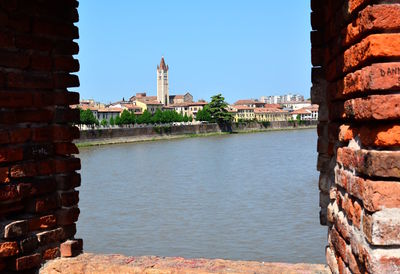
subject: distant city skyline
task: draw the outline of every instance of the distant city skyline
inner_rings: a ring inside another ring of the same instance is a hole
[[[120,1],[110,5],[105,0],[99,1],[81,1],[79,9],[80,15],[79,29],[81,38],[78,42],[80,46],[79,58],[81,66],[80,76],[81,86],[78,90],[83,98],[91,98],[104,102],[117,101],[143,91],[153,95],[157,94],[156,68],[162,55],[170,67],[169,80],[170,94],[182,94],[188,91],[197,99],[209,100],[212,95],[222,93],[228,102],[232,103],[238,99],[249,98],[258,99],[262,96],[278,95],[292,93],[309,98],[310,79],[309,2],[291,0],[291,4],[251,0],[246,2],[224,1],[213,2],[208,0],[197,3],[191,2],[171,1],[167,3],[159,1],[143,2]]]

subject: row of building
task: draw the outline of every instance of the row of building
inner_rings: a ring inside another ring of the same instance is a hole
[[[230,106],[228,111],[232,114],[236,122],[241,121],[252,120],[256,120],[262,122],[283,121],[298,120],[296,119],[305,120],[318,120],[318,105],[312,105],[310,101],[300,101],[288,102],[281,104],[270,104],[255,100],[240,100],[236,102]]]
[[[157,67],[157,96],[148,96],[145,92],[136,94],[128,99],[105,105],[106,104],[97,103],[93,100],[83,100],[80,104],[72,107],[78,107],[84,110],[90,109],[94,116],[100,121],[114,119],[118,116],[125,110],[141,115],[146,110],[153,114],[158,110],[173,110],[183,115],[192,116],[195,120],[198,112],[202,110],[207,103],[204,99],[197,102],[193,102],[193,97],[189,92],[179,95],[169,95],[169,67],[165,62],[163,56],[160,63]],[[228,111],[232,114],[235,121],[257,120],[262,122],[269,121],[284,121],[300,119],[303,120],[318,120],[318,106],[312,104],[308,101],[304,101],[304,97],[300,95],[289,95],[263,97],[259,100],[240,100],[229,106]]]

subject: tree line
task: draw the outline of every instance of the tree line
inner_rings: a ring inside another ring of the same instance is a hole
[[[152,114],[146,109],[140,116],[131,111],[125,110],[119,115],[114,118],[112,117],[109,121],[105,119],[99,121],[93,114],[91,110],[84,110],[80,109],[80,124],[89,125],[99,125],[106,126],[110,125],[112,126],[116,125],[120,126],[122,125],[145,124],[154,124],[180,122],[192,122],[194,117],[190,116],[184,115],[173,110],[162,111],[158,108],[154,114]],[[230,124],[233,119],[232,114],[227,111],[228,104],[225,101],[221,94],[219,94],[211,97],[211,102],[205,105],[203,109],[198,111],[196,116],[196,120],[216,123],[221,124]]]

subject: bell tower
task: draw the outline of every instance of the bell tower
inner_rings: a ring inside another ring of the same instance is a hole
[[[157,66],[157,100],[166,106],[167,105],[169,104],[169,90],[168,77],[168,73],[169,67],[165,63],[164,57],[162,57],[161,60],[160,65]]]

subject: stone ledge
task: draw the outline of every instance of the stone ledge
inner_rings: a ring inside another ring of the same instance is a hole
[[[129,274],[138,273],[159,274],[163,273],[190,274],[199,273],[203,274],[212,273],[267,273],[271,274],[284,273],[293,274],[297,273],[308,274],[326,274],[331,273],[328,267],[323,265],[303,264],[272,263],[268,263],[245,261],[232,261],[216,259],[186,259],[178,257],[173,257],[169,258],[152,256],[134,257],[128,257],[121,255],[100,255],[86,253],[74,258],[63,258],[50,261],[44,265],[40,271],[41,274],[67,274],[81,273],[90,274],[94,273],[99,274],[105,273],[110,274],[118,274],[125,273]]]

